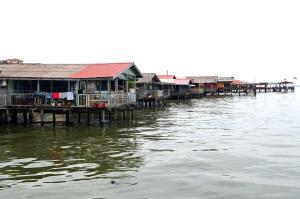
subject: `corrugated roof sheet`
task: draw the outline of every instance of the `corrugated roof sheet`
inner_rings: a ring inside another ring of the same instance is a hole
[[[133,63],[127,62],[129,63],[116,63],[94,64],[4,64],[0,65],[0,78],[25,78],[48,79],[74,79],[97,78],[104,78],[109,77],[113,78],[130,68],[133,67],[134,71],[138,77],[142,77],[142,76],[137,67]]]
[[[157,76],[161,79],[176,79],[176,76],[174,75],[159,75]]]
[[[160,82],[160,80],[156,74],[154,73],[144,73],[142,74],[143,78],[140,79],[136,82],[139,83],[150,83],[153,79],[157,82]]]
[[[236,79],[234,77],[218,77],[218,82],[232,82]]]
[[[2,64],[4,65],[0,65],[0,79],[1,77],[12,78],[46,78],[68,78],[68,77],[84,68],[84,65],[80,65],[54,64]]]
[[[191,80],[189,79],[174,79],[174,83],[177,85],[189,85],[191,82]]]
[[[218,79],[218,76],[189,76],[185,78],[191,79],[192,83],[201,83],[199,84],[208,83],[217,83]]]
[[[114,77],[128,69],[134,64],[132,63],[107,63],[105,64],[94,64],[88,65],[78,72],[74,74],[71,75],[72,78],[88,78],[107,77]]]

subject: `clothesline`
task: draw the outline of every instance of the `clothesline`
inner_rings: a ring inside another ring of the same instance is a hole
[[[37,92],[35,93],[39,96],[43,96],[47,98],[48,99],[65,99],[69,101],[75,100],[74,99],[74,93],[72,92],[51,92],[53,93],[45,92]]]

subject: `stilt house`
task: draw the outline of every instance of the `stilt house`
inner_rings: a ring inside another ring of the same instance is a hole
[[[10,106],[29,105],[33,106],[37,105],[52,106],[68,106],[89,107],[101,105],[109,108],[127,105],[136,102],[135,83],[138,78],[142,78],[142,74],[134,63],[130,62],[126,63],[83,64],[45,64],[16,62],[6,61],[0,62],[0,106]]]

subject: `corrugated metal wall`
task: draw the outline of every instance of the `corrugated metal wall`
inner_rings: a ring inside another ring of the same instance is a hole
[[[7,88],[5,87],[0,87],[0,107],[6,106],[7,94]]]

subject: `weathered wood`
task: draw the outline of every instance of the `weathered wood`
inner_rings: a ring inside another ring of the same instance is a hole
[[[106,122],[105,117],[105,110],[103,110],[101,111],[102,115],[101,113],[101,119],[102,123],[105,123]]]
[[[33,123],[33,111],[31,109],[29,112],[29,123]]]
[[[126,112],[123,108],[122,112],[123,114],[123,121],[127,120],[126,119]]]
[[[87,114],[87,124],[90,125],[90,111],[88,109]]]
[[[113,119],[112,114],[112,112],[110,111],[108,112],[109,116],[109,121],[111,124],[112,121],[112,117]]]
[[[40,109],[40,121],[42,127],[44,124],[44,109]]]
[[[98,111],[98,117],[99,123],[101,126],[102,122],[101,115],[101,110]]]
[[[23,111],[23,124],[26,125],[27,123],[27,111],[25,108]]]
[[[65,121],[66,119],[66,124],[69,125],[69,112],[66,112],[65,117],[66,117]]]
[[[73,124],[73,116],[72,109],[69,109],[68,114],[68,124],[71,125]]]
[[[54,110],[52,114],[53,120],[53,126],[57,125],[56,124],[56,114]]]
[[[10,110],[6,109],[5,114],[5,123],[7,124],[9,121],[9,111]]]
[[[17,110],[12,110],[12,122],[13,124],[17,124],[18,122],[18,115]]]
[[[78,123],[81,124],[81,112],[79,110],[78,115]]]

